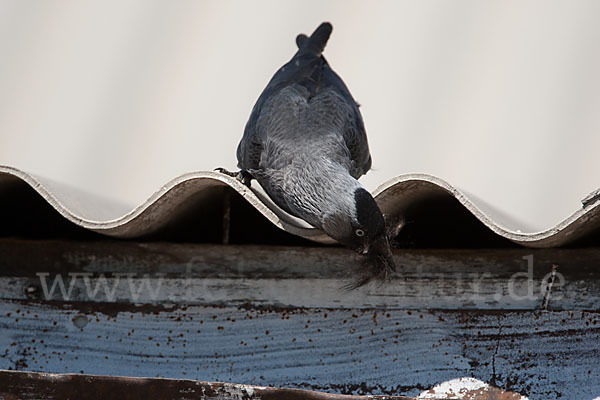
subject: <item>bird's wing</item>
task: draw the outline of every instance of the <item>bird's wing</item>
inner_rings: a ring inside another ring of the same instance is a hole
[[[333,90],[340,96],[336,96],[342,104],[337,104],[344,109],[344,122],[341,128],[343,137],[351,157],[351,175],[357,178],[367,172],[371,166],[371,158],[364,126],[358,105],[341,79],[329,66],[322,53],[332,31],[332,26],[328,23],[322,23],[310,37],[301,34],[295,39],[299,48],[294,57],[275,74],[257,101],[252,111],[237,150],[238,166],[245,169],[258,169],[260,161],[266,146],[268,131],[258,126],[260,116],[263,121],[265,115],[281,113],[281,110],[272,110],[279,102],[269,101],[280,94],[281,89],[292,86],[299,89],[296,93],[301,94],[308,100],[326,90]]]
[[[320,80],[319,74],[323,63],[320,55],[328,39],[332,29],[331,25],[326,23],[319,26],[313,35],[304,42],[305,46],[299,49],[292,59],[275,73],[255,104],[245,128],[243,137],[238,146],[237,151],[238,167],[245,169],[258,169],[260,160],[264,150],[268,132],[258,126],[259,117],[267,115],[273,111],[273,102],[269,100],[278,95],[283,88],[296,84],[312,89],[313,93],[316,89],[315,83]]]
[[[352,164],[351,171],[351,175],[356,179],[365,174],[371,167],[372,162],[365,129],[361,114],[359,110],[359,106],[350,93],[347,87],[342,80],[331,68],[325,59],[321,54],[331,30],[329,30],[324,42],[322,38],[326,36],[322,32],[315,42],[315,36],[325,24],[323,24],[309,37],[303,34],[298,35],[296,39],[296,43],[299,49],[299,53],[306,49],[310,50],[312,54],[320,59],[322,64],[318,71],[318,75],[313,72],[312,77],[319,83],[316,85],[317,91],[321,91],[325,89],[332,89],[340,95],[344,105],[339,105],[346,110],[346,114],[345,123],[342,129],[343,138],[350,153]]]
[[[345,103],[343,107],[347,116],[342,130],[343,138],[349,151],[351,159],[351,163],[350,174],[356,179],[365,174],[371,167],[372,162],[366,133],[362,117],[358,105],[351,95],[346,86],[336,73],[327,65],[324,74],[324,84],[332,86],[341,96]]]

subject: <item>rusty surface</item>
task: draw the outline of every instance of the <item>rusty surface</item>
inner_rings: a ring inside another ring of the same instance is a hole
[[[209,382],[175,379],[119,377],[77,374],[55,374],[8,371],[0,371],[0,400],[18,399],[23,400],[44,398],[45,399],[78,399],[95,400],[118,399],[122,400],[151,399],[215,399],[248,400],[363,400],[369,399],[394,400],[411,400],[412,398],[401,396],[363,396],[341,395],[297,389],[273,388],[229,383]]]
[[[59,399],[79,399],[94,400],[117,399],[121,400],[154,399],[190,400],[195,399],[248,400],[417,400],[413,397],[382,395],[345,395],[298,389],[278,388],[217,382],[206,382],[177,379],[120,377],[78,374],[59,374],[7,371],[0,370],[0,400]],[[463,385],[458,380],[443,389],[437,387],[424,391],[417,399],[453,400],[459,399],[470,400],[524,400],[524,397],[516,393],[503,391],[485,384],[480,387],[471,389]]]
[[[80,371],[98,375],[135,375],[141,378],[98,377],[104,383],[122,379],[134,392],[122,396],[135,396],[139,382],[155,382],[148,385],[166,385],[153,391],[175,389],[183,377],[205,382],[224,381],[255,385],[208,384],[218,398],[230,398],[233,389],[250,399],[244,389],[272,385],[289,389],[265,388],[261,398],[339,398],[340,394],[407,395],[423,399],[441,383],[457,377],[475,377],[512,393],[489,386],[461,390],[461,397],[446,398],[518,400],[517,392],[537,398],[591,399],[600,392],[600,374],[593,366],[600,364],[599,274],[600,252],[597,248],[563,249],[396,250],[400,269],[389,284],[350,293],[339,291],[340,281],[350,268],[352,254],[341,248],[178,244],[113,241],[40,241],[4,239],[0,241],[0,368],[67,374],[30,374],[18,389],[32,388],[31,382],[50,387],[45,380],[70,382],[67,390],[81,390],[80,379],[61,378]],[[36,273],[41,270],[51,274],[88,273],[94,288],[102,274],[129,273],[139,276],[148,274],[153,285],[163,273],[172,290],[153,298],[144,294],[135,301],[125,296],[112,300],[87,296],[84,284],[77,286],[73,301],[43,298]],[[529,270],[523,256],[536,259],[531,277],[535,280],[536,298],[531,301],[508,303],[494,299],[507,290],[493,287]],[[486,276],[477,283],[489,297],[474,303],[468,299],[473,282],[459,284],[458,277]],[[180,276],[191,259],[195,261],[190,283],[199,283],[190,298],[178,297],[187,289]],[[553,271],[566,279],[554,278],[548,290],[539,290],[544,277]],[[60,391],[42,395],[17,398],[63,398]],[[399,293],[402,282],[417,291]],[[142,376],[160,376],[174,379],[154,380]],[[7,398],[18,392],[0,391]]]
[[[591,398],[600,391],[600,373],[593,367],[599,363],[600,320],[598,312],[470,311],[423,311],[368,309],[280,309],[200,307],[189,306],[139,307],[135,305],[47,303],[1,301],[0,306],[0,368],[57,373],[79,373],[102,375],[154,376],[205,381],[241,382],[252,385],[296,388],[347,394],[368,394],[416,396],[440,383],[459,377],[473,377],[501,388],[537,398]]]

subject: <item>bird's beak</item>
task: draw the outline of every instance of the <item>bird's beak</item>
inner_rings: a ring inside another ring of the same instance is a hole
[[[388,239],[386,235],[382,235],[371,243],[367,255],[375,259],[378,266],[382,272],[388,272],[395,271],[395,264],[393,256],[390,245]]]

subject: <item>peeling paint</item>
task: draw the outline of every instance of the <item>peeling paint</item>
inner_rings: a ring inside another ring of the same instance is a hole
[[[519,394],[505,392],[486,383],[477,379],[469,377],[462,377],[443,382],[426,391],[423,392],[416,398],[420,400],[435,400],[446,399],[469,400],[528,400],[528,398]]]

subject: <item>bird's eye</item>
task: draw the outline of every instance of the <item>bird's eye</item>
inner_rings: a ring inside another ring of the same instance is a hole
[[[356,236],[361,237],[365,235],[365,232],[361,229],[356,229],[355,232]]]

